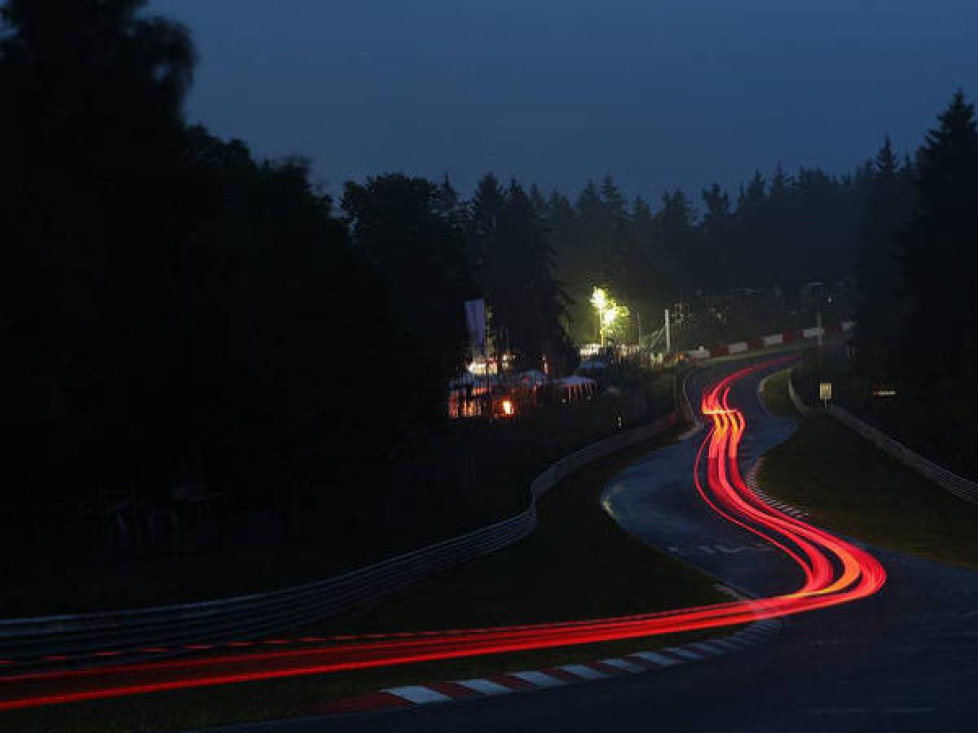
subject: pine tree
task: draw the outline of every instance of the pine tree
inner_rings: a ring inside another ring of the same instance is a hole
[[[627,214],[626,209],[626,201],[624,196],[618,188],[612,176],[606,175],[602,180],[600,191],[601,201],[607,213],[607,216],[613,221],[624,220]]]
[[[634,262],[633,245],[628,228],[628,218],[626,200],[610,175],[603,177],[601,188],[602,218],[600,225],[601,284],[609,288],[627,302],[634,296],[632,280],[629,275],[629,267]]]
[[[422,178],[410,178],[399,173],[369,178],[363,185],[348,181],[341,204],[351,221],[355,248],[374,265],[381,276],[394,306],[391,317],[398,340],[397,353],[413,354],[413,358],[398,367],[400,374],[412,385],[413,415],[422,422],[443,413],[441,400],[445,384],[456,374],[463,364],[467,344],[463,304],[475,291],[467,255],[464,232],[444,214],[444,188]]]
[[[575,340],[582,342],[594,341],[593,315],[589,301],[591,291],[601,278],[604,264],[603,257],[609,233],[607,211],[598,186],[593,180],[588,180],[575,201],[575,223],[574,236],[568,240],[567,255],[561,268],[566,289],[573,304],[570,310],[571,327]]]
[[[669,297],[678,297],[690,294],[699,264],[695,260],[695,210],[681,189],[677,189],[673,192],[667,191],[662,196],[662,207],[655,217],[655,236],[654,257],[663,269],[669,280]]]
[[[565,297],[565,307],[561,322],[565,333],[572,333],[575,324],[570,317],[577,304],[571,293],[571,281],[581,279],[575,268],[573,250],[577,235],[578,224],[576,210],[567,197],[554,190],[547,199],[547,219],[548,241],[554,253],[555,277]]]
[[[767,185],[763,176],[759,171],[755,171],[755,173],[748,185],[746,191],[742,193],[741,199],[738,202],[738,209],[744,209],[758,208],[766,202],[767,196]]]
[[[518,181],[513,180],[503,193],[502,203],[486,253],[483,284],[485,296],[493,313],[493,327],[499,339],[519,355],[524,368],[539,367],[545,353],[551,361],[562,361],[562,355],[557,353],[566,347],[562,324],[567,302],[556,277],[555,256],[547,237],[547,226],[539,208],[542,197],[528,195]]]
[[[896,233],[904,227],[913,209],[913,193],[908,172],[900,169],[890,139],[887,135],[873,163],[873,178],[862,225],[856,269],[857,286],[860,293],[860,303],[857,321],[857,340],[860,364],[869,375],[880,379],[892,375],[892,367],[896,358],[902,312],[901,300],[897,291],[900,286],[899,240]]]
[[[789,195],[792,184],[790,177],[785,172],[779,160],[772,175],[770,187],[769,196],[772,201],[777,201],[786,197]]]
[[[461,228],[467,223],[467,211],[461,202],[458,194],[452,185],[446,173],[435,195],[434,203],[435,211],[453,226]]]
[[[701,227],[701,246],[700,261],[705,280],[704,284],[713,288],[730,288],[734,279],[731,252],[725,244],[729,242],[732,234],[733,220],[728,194],[722,190],[718,183],[714,182],[710,188],[703,191],[701,195],[705,206],[705,211]]]
[[[651,207],[642,197],[636,197],[633,202],[630,216],[637,239],[643,241],[648,237],[653,217]]]
[[[529,191],[529,196],[530,202],[536,215],[545,221],[549,218],[549,206],[548,202],[536,184],[532,184]]]
[[[767,183],[761,172],[756,170],[746,188],[741,188],[735,215],[736,239],[736,249],[744,262],[750,262],[750,267],[740,268],[738,274],[740,276],[739,287],[753,286],[759,281],[766,282],[770,279],[768,273],[762,271],[766,265],[765,246],[767,223],[765,219],[767,207]]]
[[[485,288],[485,269],[487,261],[487,253],[492,249],[500,217],[502,216],[504,204],[504,193],[498,180],[490,171],[479,181],[476,191],[468,207],[468,217],[467,221],[469,256],[477,281]]]
[[[973,396],[974,375],[978,369],[978,341],[970,336],[978,319],[978,251],[974,245],[978,224],[978,128],[973,107],[959,90],[939,118],[939,126],[928,133],[925,144],[918,152],[916,160],[919,201],[917,213],[904,235],[903,290],[910,299],[910,312],[906,320],[903,365],[910,380],[922,390],[955,381],[953,392]]]
[[[576,210],[567,197],[555,190],[548,196],[546,204],[546,218],[550,243],[560,264],[561,277],[566,279],[572,270],[573,248],[577,233],[578,224]]]

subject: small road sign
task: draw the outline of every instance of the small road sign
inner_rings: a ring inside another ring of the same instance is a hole
[[[833,386],[831,382],[819,382],[819,399],[825,403],[832,400],[832,388]]]

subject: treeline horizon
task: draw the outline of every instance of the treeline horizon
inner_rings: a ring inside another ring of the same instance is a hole
[[[973,106],[960,89],[941,113],[912,160],[898,161],[887,139],[875,160],[873,183],[860,242],[857,279],[860,294],[856,339],[856,374],[872,386],[898,389],[897,416],[906,433],[935,456],[975,470],[972,447],[978,436],[972,413],[978,399],[978,284],[978,123]]]
[[[754,176],[735,199],[715,185],[704,190],[702,218],[682,190],[668,192],[657,210],[640,198],[629,202],[611,178],[586,185],[576,200],[487,174],[466,202],[446,180],[439,182],[392,173],[347,183],[338,204],[315,187],[302,160],[258,161],[243,141],[221,139],[183,117],[196,59],[188,28],[143,12],[145,0],[78,3],[71,0],[8,0],[1,7],[0,88],[16,103],[0,106],[0,330],[9,349],[0,366],[1,419],[12,439],[0,470],[10,511],[27,507],[42,513],[100,491],[125,491],[152,501],[165,499],[176,483],[220,486],[232,503],[286,502],[302,512],[330,487],[352,485],[393,458],[405,443],[441,428],[448,384],[470,357],[463,310],[466,298],[485,297],[496,337],[520,356],[519,368],[539,367],[544,356],[559,375],[577,363],[573,342],[594,340],[590,288],[603,285],[636,313],[657,316],[665,306],[739,288],[765,288],[785,293],[813,280],[850,285],[880,177],[878,163],[837,178],[816,168]]]
[[[802,167],[792,176],[778,164],[768,178],[757,169],[749,181],[740,187],[735,200],[716,182],[701,191],[702,213],[680,187],[665,191],[657,209],[640,196],[629,200],[609,173],[598,182],[589,179],[574,200],[556,189],[544,194],[538,186],[513,178],[504,186],[492,171],[482,176],[469,199],[460,199],[447,174],[440,185],[455,202],[469,238],[470,260],[481,277],[476,280],[491,302],[499,300],[490,267],[482,267],[488,257],[509,258],[513,269],[519,266],[519,247],[510,248],[505,233],[494,237],[487,223],[501,214],[499,204],[510,190],[529,200],[525,212],[542,232],[549,265],[540,265],[537,281],[546,281],[562,327],[575,344],[597,341],[595,315],[589,300],[593,287],[605,287],[634,314],[646,314],[648,332],[661,325],[663,310],[678,303],[698,303],[735,290],[795,291],[816,279],[831,289],[852,289],[864,214],[875,177],[872,155],[851,174],[833,175],[817,167]],[[510,322],[503,318],[501,342],[506,343]],[[638,336],[633,322],[626,336],[634,343]],[[525,354],[534,367],[540,355]],[[729,334],[735,337],[750,337],[752,333]]]

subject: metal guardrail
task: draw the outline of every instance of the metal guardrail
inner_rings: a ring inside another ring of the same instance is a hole
[[[804,417],[810,417],[816,414],[821,414],[825,411],[819,408],[814,408],[807,405],[798,395],[793,382],[794,369],[792,369],[787,380],[789,397],[791,401],[799,413]]]
[[[536,502],[563,478],[590,462],[658,435],[677,422],[676,411],[664,418],[595,443],[555,462],[531,483],[529,506],[522,512],[492,525],[341,575],[288,588],[218,600],[122,611],[0,620],[0,657],[14,667],[54,659],[69,662],[133,659],[167,650],[177,653],[194,643],[216,644],[234,639],[254,638],[284,629],[318,621],[442,571],[491,553],[516,542],[531,533],[537,524]]]
[[[841,407],[831,404],[828,409],[828,413],[844,425],[868,440],[888,454],[953,494],[968,502],[978,504],[978,483],[956,474],[910,449],[873,426],[864,422]]]
[[[793,380],[788,378],[789,395],[799,412],[806,417],[816,414],[829,414],[845,426],[871,442],[887,454],[958,497],[968,502],[978,504],[978,483],[954,473],[914,451],[877,428],[859,419],[843,408],[833,403],[829,404],[827,409],[808,407],[798,395],[793,384]]]
[[[679,410],[682,417],[685,421],[698,425],[700,424],[699,414],[698,410],[694,409],[688,393],[688,382],[695,370],[692,370],[683,377],[681,394],[682,398],[679,405]]]

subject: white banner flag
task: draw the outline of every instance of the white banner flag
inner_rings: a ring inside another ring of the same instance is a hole
[[[485,303],[484,299],[473,299],[465,302],[465,311],[470,341],[474,354],[482,357],[486,357],[486,320]]]

